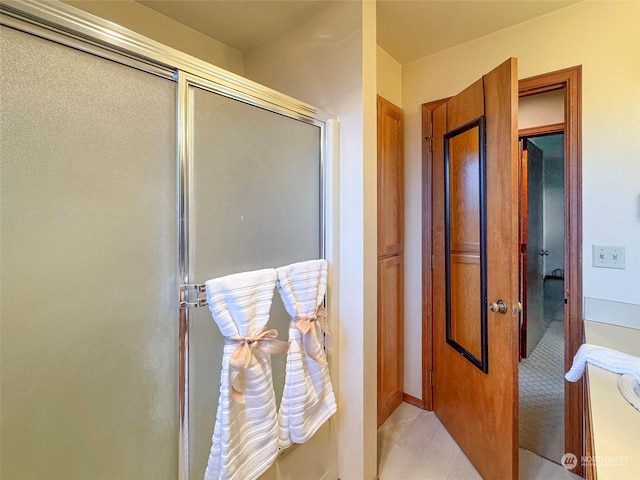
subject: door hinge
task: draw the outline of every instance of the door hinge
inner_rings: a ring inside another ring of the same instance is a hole
[[[432,388],[433,384],[433,370],[430,370],[429,375],[429,384]]]
[[[434,259],[434,257],[432,253],[430,256],[430,269],[433,269]]]
[[[204,284],[184,284],[179,286],[179,303],[181,307],[192,308],[207,306],[208,304],[205,294],[206,294],[206,288]]]
[[[423,138],[429,142],[429,151],[432,152],[433,152],[433,137],[430,135],[428,135]]]

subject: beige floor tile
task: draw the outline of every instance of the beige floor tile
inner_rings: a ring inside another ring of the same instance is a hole
[[[386,461],[392,448],[396,445],[408,426],[414,421],[421,412],[420,409],[403,402],[384,423],[378,430],[378,467],[380,470],[380,465]]]
[[[577,476],[558,464],[551,462],[544,458],[524,449],[519,450],[520,467],[519,471],[521,480],[581,480],[581,477]]]
[[[461,453],[460,449],[432,412],[421,411],[414,421],[408,426],[403,434],[391,449],[387,457],[380,462],[380,480],[411,479],[427,480],[432,479],[445,479],[454,466],[457,458]]]
[[[386,443],[378,450],[384,454],[379,456],[379,475],[381,480],[479,480],[481,477],[434,414],[404,403],[401,411],[391,416],[379,430],[379,439]],[[520,449],[519,479],[524,480],[582,480],[559,465],[549,461],[524,449]]]
[[[482,480],[482,478],[464,454],[463,452],[460,452],[456,458],[452,468],[447,477],[446,476],[447,480]]]

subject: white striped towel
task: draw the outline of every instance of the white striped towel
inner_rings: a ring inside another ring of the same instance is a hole
[[[279,413],[280,433],[280,447],[285,448],[294,443],[305,443],[329,417],[336,412],[336,403],[323,346],[323,340],[330,333],[325,325],[326,315],[321,307],[327,289],[327,262],[323,260],[313,260],[293,264],[276,269],[278,276],[277,286],[287,312],[292,318],[289,333],[290,346],[287,356],[284,391]],[[308,331],[304,335],[301,329]]]
[[[209,459],[205,474],[205,480],[248,480],[257,478],[274,462],[278,452],[278,425],[270,355],[266,351],[273,340],[265,330],[275,289],[276,273],[272,268],[256,271],[231,275],[206,281],[206,293],[211,313],[226,340],[223,353],[220,395]],[[246,368],[234,368],[234,356],[246,364]]]
[[[627,354],[601,346],[590,344],[582,344],[574,356],[572,368],[566,373],[565,378],[571,382],[576,382],[583,376],[587,362],[604,369],[620,374],[629,374],[633,376],[640,382],[640,357]]]

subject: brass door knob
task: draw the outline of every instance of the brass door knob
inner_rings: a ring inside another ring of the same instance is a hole
[[[522,303],[518,301],[517,303],[513,305],[512,310],[514,314],[516,314],[522,311],[523,307]]]
[[[498,300],[496,304],[496,302],[492,302],[489,306],[490,310],[493,312],[497,313],[506,314],[508,309],[507,305],[506,304],[503,300]]]

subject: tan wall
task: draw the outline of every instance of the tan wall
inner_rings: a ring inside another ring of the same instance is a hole
[[[402,67],[395,59],[379,46],[377,46],[377,63],[376,67],[377,75],[377,93],[384,98],[397,106],[402,107]]]
[[[334,465],[335,457],[330,456],[326,468],[326,478],[341,478],[345,480],[369,480],[376,477],[376,252],[376,203],[375,48],[375,3],[369,2],[328,2],[327,7],[294,25],[245,55],[245,75],[250,79],[307,102],[335,115],[340,123],[340,161],[331,165],[327,209],[329,213],[327,256],[330,263],[330,321],[339,341],[330,351],[330,363],[334,382],[338,387],[338,413],[328,427],[334,431],[332,449],[337,449],[338,466]],[[291,454],[311,465],[313,458],[326,458],[326,444],[315,450],[301,448]],[[281,463],[279,471],[283,478],[320,479],[317,471],[302,474]]]
[[[509,57],[518,57],[519,78],[523,78],[576,65],[583,65],[582,115],[583,139],[583,273],[584,296],[640,304],[640,242],[640,164],[637,153],[640,149],[640,55],[638,50],[640,43],[640,2],[628,1],[613,2],[589,1],[580,3],[413,62],[403,66],[403,106],[406,116],[405,149],[406,154],[407,204],[405,252],[408,265],[421,263],[420,235],[421,167],[420,104],[455,94]],[[421,285],[420,271],[407,269],[405,283],[407,287],[405,343],[416,355],[410,360],[419,365]],[[592,244],[626,246],[626,270],[592,268],[591,252]],[[421,379],[417,374],[406,375],[406,393],[421,397]]]
[[[239,75],[243,75],[243,53],[180,23],[173,20],[141,4],[131,0],[108,1],[102,0],[91,1],[85,0],[63,0],[64,2],[92,14],[115,23],[159,42]]]

